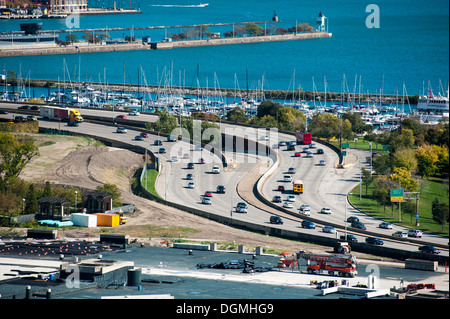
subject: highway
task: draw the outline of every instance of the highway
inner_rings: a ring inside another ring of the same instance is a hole
[[[302,203],[311,206],[311,218],[327,223],[339,225],[338,234],[324,233],[320,224],[316,222],[316,229],[301,229],[301,220],[308,219],[303,216],[296,217],[286,214],[286,210],[280,207],[278,211],[262,203],[250,205],[246,214],[236,212],[234,208],[238,202],[244,201],[237,190],[237,186],[240,181],[245,182],[245,178],[252,169],[259,169],[261,175],[275,163],[268,157],[251,154],[233,154],[225,151],[225,156],[229,159],[234,159],[233,164],[224,169],[220,158],[206,150],[199,150],[184,141],[167,142],[165,138],[150,134],[144,141],[137,141],[133,138],[142,131],[129,129],[127,134],[117,134],[114,127],[86,122],[77,127],[70,127],[65,124],[38,118],[40,122],[40,126],[88,134],[146,147],[159,157],[161,164],[161,171],[156,182],[156,190],[161,197],[170,201],[204,210],[216,214],[254,223],[269,225],[269,217],[276,212],[283,217],[284,224],[270,226],[334,238],[343,234],[346,216],[357,216],[366,226],[368,231],[389,235],[404,228],[394,225],[392,229],[383,229],[378,227],[380,221],[359,212],[346,203],[347,194],[359,181],[359,159],[361,159],[361,165],[366,167],[365,158],[369,153],[358,150],[349,150],[356,159],[355,164],[345,169],[336,168],[339,161],[338,155],[329,147],[316,143],[317,147],[324,149],[324,154],[306,158],[304,152],[300,158],[294,157],[292,151],[287,151],[284,146],[276,150],[279,155],[279,165],[262,186],[262,195],[271,200],[274,195],[281,195],[284,200],[288,196],[276,190],[277,185],[285,185],[287,190],[292,189],[292,184],[280,181],[290,167],[296,167],[293,179],[302,179],[305,185],[305,193],[295,196],[294,209],[286,209],[295,214]],[[254,138],[271,146],[281,141],[295,140],[293,136],[279,133],[268,132],[269,141],[261,141],[259,133],[248,139]],[[109,112],[101,110],[83,109],[81,114],[112,118],[125,112]],[[385,246],[406,250],[417,251],[417,245],[385,240]],[[425,233],[421,241],[447,245],[449,239]],[[158,118],[154,115],[142,114],[138,116],[126,116],[130,119],[138,121],[153,122]],[[10,104],[2,104],[0,109],[9,109],[10,114],[0,116],[11,118],[18,105]],[[212,191],[211,205],[202,204],[201,198],[205,191]],[[189,173],[194,174],[195,189],[187,188],[188,181],[185,176]],[[231,125],[221,123],[221,131],[229,133],[236,128]],[[225,195],[216,193],[217,185],[224,185],[226,189]],[[220,165],[220,174],[211,174],[212,165]],[[331,215],[320,214],[322,207],[330,207]],[[163,140],[163,146],[154,146],[155,139]],[[158,154],[159,147],[164,147],[168,151],[164,154]],[[186,169],[189,162],[194,162],[194,169]],[[326,162],[325,167],[317,164],[323,158]],[[357,233],[358,240],[363,242],[365,237]],[[199,164],[199,157],[205,158],[205,164]],[[448,256],[448,250],[441,250],[443,255]],[[304,146],[298,145],[296,151],[301,151]],[[177,161],[171,159],[176,153]],[[186,153],[190,158],[182,158]]]

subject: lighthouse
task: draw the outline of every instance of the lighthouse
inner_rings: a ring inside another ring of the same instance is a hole
[[[325,20],[327,20],[327,17],[326,17],[320,12],[317,18],[316,27],[316,31],[319,32],[323,32],[328,31],[326,26],[325,24]]]

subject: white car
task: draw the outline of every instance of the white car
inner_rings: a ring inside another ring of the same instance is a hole
[[[316,148],[316,144],[315,143],[311,143],[309,146],[309,148]]]
[[[283,177],[283,181],[286,182],[292,182],[292,177],[290,175],[286,175]]]
[[[287,201],[291,202],[295,202],[296,199],[294,195],[288,195],[287,200]]]
[[[323,207],[325,208],[322,208],[321,213],[324,214],[331,214],[331,209],[327,207]]]
[[[286,200],[283,204],[283,207],[286,208],[292,209],[293,208],[293,204],[291,202],[287,201]]]
[[[324,160],[320,160],[319,165],[321,166],[325,166],[326,165],[326,161]]]
[[[123,127],[117,127],[116,132],[119,133],[127,133],[127,129]]]
[[[261,137],[260,140],[263,141],[268,141],[269,140],[269,136],[265,135]]]
[[[388,222],[383,222],[379,224],[379,226],[380,228],[391,229],[393,228],[392,224]]]
[[[308,216],[310,216],[310,206],[305,204],[302,204],[299,209],[301,214]]]
[[[309,151],[309,147],[304,147],[303,150],[303,152],[307,153]]]
[[[189,182],[188,184],[188,188],[194,189],[195,187],[195,183],[193,182]]]
[[[408,236],[408,232],[404,231],[397,231],[393,233],[392,236],[394,237],[407,238]]]
[[[140,114],[140,112],[136,111],[132,111],[128,113],[129,115],[134,116],[139,116]]]
[[[324,231],[322,232],[331,233],[336,233],[336,229],[334,227],[330,226],[324,226],[322,230]]]
[[[212,173],[214,174],[218,174],[220,173],[220,169],[219,166],[215,165],[212,167]]]

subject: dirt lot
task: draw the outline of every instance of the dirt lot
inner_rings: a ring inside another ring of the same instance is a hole
[[[134,173],[143,163],[143,157],[135,153],[121,149],[104,147],[92,140],[79,137],[69,137],[46,135],[40,135],[36,137],[40,152],[40,156],[33,159],[22,173],[21,178],[31,181],[49,181],[57,184],[70,185],[92,189],[104,183],[116,184],[122,192],[121,202],[135,204],[137,211],[133,216],[129,216],[127,224],[114,228],[114,232],[126,233],[142,242],[155,245],[159,245],[167,239],[182,237],[191,239],[221,242],[232,242],[248,246],[261,246],[278,250],[297,251],[301,249],[312,251],[322,251],[331,249],[253,233],[232,228],[149,200],[133,195],[130,189],[130,181]],[[99,235],[100,229],[79,229],[62,230],[62,236],[68,238],[94,238]]]

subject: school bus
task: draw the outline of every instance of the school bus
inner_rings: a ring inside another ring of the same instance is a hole
[[[293,192],[296,194],[302,194],[303,192],[304,186],[302,180],[294,180],[293,185]]]

